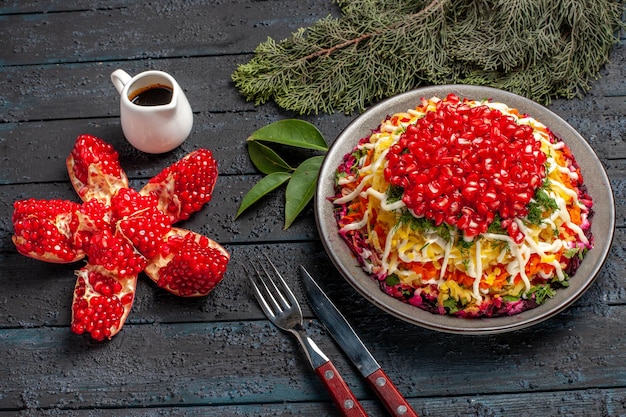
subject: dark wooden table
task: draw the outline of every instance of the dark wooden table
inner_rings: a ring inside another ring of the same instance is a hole
[[[26,415],[115,416],[215,416],[338,415],[322,385],[317,381],[296,341],[269,324],[254,300],[241,264],[262,251],[270,255],[295,286],[298,263],[315,273],[376,357],[421,416],[626,416],[626,142],[626,48],[617,46],[590,93],[582,100],[557,100],[549,107],[576,128],[598,153],[611,179],[617,206],[617,228],[610,256],[593,287],[568,310],[534,327],[505,334],[482,336],[463,336],[440,333],[407,324],[370,305],[338,275],[321,245],[310,208],[287,230],[282,230],[282,193],[278,192],[235,221],[234,214],[242,197],[260,177],[248,159],[245,140],[250,133],[271,122],[294,116],[270,104],[258,107],[244,101],[229,79],[235,67],[250,60],[254,47],[269,36],[279,40],[325,16],[338,13],[331,0],[307,0],[150,2],[125,0],[27,1],[2,1],[0,7],[0,416]],[[123,332],[102,344],[70,333],[70,308],[76,265],[54,265],[19,256],[11,241],[12,202],[26,197],[77,199],[67,177],[64,161],[78,133],[96,134],[115,146],[134,187],[139,187],[158,171],[199,146],[213,150],[221,172],[212,201],[182,226],[214,238],[231,252],[232,260],[225,278],[214,292],[202,299],[179,299],[161,290],[141,276],[135,304]],[[186,92],[196,117],[191,137],[179,148],[162,156],[137,152],[125,141],[119,124],[119,98],[108,77],[117,67],[133,74],[152,68],[171,72]],[[329,354],[372,416],[388,415],[305,304],[306,325],[320,345]],[[304,118],[319,127],[329,143],[356,116],[322,115]]]

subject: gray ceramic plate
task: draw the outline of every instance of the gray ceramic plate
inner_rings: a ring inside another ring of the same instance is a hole
[[[421,88],[392,97],[374,106],[355,119],[338,137],[329,151],[322,166],[315,197],[315,212],[318,230],[326,250],[335,265],[344,277],[362,296],[381,309],[408,322],[430,329],[452,333],[469,334],[482,334],[506,332],[534,325],[559,313],[580,297],[592,284],[606,259],[613,237],[615,222],[615,211],[613,195],[605,170],[591,147],[571,126],[558,116],[544,107],[523,97],[500,90],[478,86],[458,85],[447,85]],[[413,108],[424,98],[438,97],[443,98],[450,93],[475,100],[489,98],[508,105],[530,115],[547,126],[570,147],[582,171],[589,193],[595,202],[592,232],[595,238],[595,247],[589,251],[577,272],[570,280],[570,286],[557,291],[556,296],[537,308],[513,316],[478,319],[460,318],[433,314],[402,302],[382,292],[376,282],[358,266],[356,259],[340,237],[333,213],[333,205],[327,198],[334,195],[334,173],[345,155],[355,147],[359,139],[369,135],[387,115]]]

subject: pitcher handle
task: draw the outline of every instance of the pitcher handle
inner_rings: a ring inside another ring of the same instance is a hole
[[[121,94],[125,86],[132,78],[128,73],[121,69],[116,69],[111,75],[111,80],[119,94]]]

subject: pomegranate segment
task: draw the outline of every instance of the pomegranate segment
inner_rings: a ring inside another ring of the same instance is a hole
[[[161,211],[157,206],[157,198],[152,194],[144,196],[132,189],[122,189],[112,200],[116,229],[116,235],[123,237],[135,247],[140,254],[149,259],[153,258],[158,254],[163,237],[171,228],[170,218]]]
[[[163,239],[166,234],[171,230],[171,226],[169,222],[169,217],[156,207],[153,206],[142,210],[135,213],[122,219],[117,222],[117,234],[124,237],[144,256],[149,259],[156,257],[162,249]]]
[[[109,206],[98,200],[92,199],[82,204],[77,213],[79,223],[74,238],[75,245],[84,249],[93,235],[99,233],[104,230],[112,231],[111,222],[112,224],[112,213]]]
[[[71,330],[77,334],[89,333],[93,339],[99,341],[111,338],[121,330],[130,311],[133,303],[137,280],[137,274],[122,278],[100,266],[89,264],[76,272],[77,278],[73,296]]]
[[[75,245],[74,236],[78,228],[79,222],[77,214],[80,208],[79,204],[63,200],[43,200],[29,199],[15,202],[12,220],[14,227],[13,241],[18,251],[22,254],[39,260],[56,263],[70,263],[82,259],[85,255],[81,247]]]
[[[71,182],[79,196],[84,201],[95,199],[100,200],[109,205],[111,199],[120,189],[128,187],[128,178],[119,163],[118,154],[111,145],[91,135],[83,134],[78,137],[74,147],[66,161]]]
[[[187,297],[194,297],[207,295],[222,280],[230,256],[226,250],[216,242],[204,236],[191,231],[177,228],[173,228],[164,238],[163,250],[145,269],[146,274],[160,287],[176,295]]]
[[[158,208],[169,216],[172,224],[187,219],[195,212],[201,209],[203,205],[210,201],[217,176],[217,164],[209,150],[203,149],[198,149],[165,169],[150,180],[139,193],[145,196],[152,195],[158,199]]]

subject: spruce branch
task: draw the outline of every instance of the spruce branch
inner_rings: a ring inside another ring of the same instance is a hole
[[[334,45],[326,49],[321,49],[304,57],[303,60],[308,61],[323,55],[330,55],[338,50],[354,45],[356,45],[373,37],[384,33],[382,29],[372,31],[371,33],[365,33],[355,38],[347,40],[339,44]],[[449,2],[449,0],[434,0],[422,10],[416,13],[410,15],[403,19],[397,24],[385,29],[386,30],[396,30],[400,28],[404,25],[406,20],[418,19],[422,16],[426,15]]]
[[[256,48],[254,56],[247,64],[239,65],[232,76],[235,85],[246,98],[258,105],[273,100],[282,107],[300,114],[362,111],[372,102],[423,85],[457,83],[486,85],[507,90],[545,104],[558,97],[573,98],[584,94],[608,57],[611,49],[618,41],[617,31],[625,26],[621,19],[624,8],[623,2],[607,0],[336,0],[342,16],[321,19],[308,28],[301,28],[279,43],[270,38]]]

